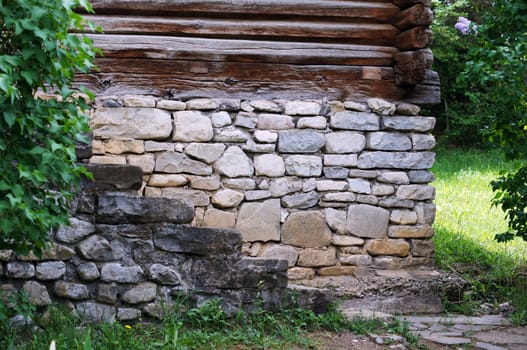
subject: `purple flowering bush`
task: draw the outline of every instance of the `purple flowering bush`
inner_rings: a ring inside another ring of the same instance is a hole
[[[455,25],[455,29],[460,33],[463,35],[468,35],[472,32],[477,35],[477,25],[476,25],[471,21],[465,17],[461,16],[459,18],[458,16],[458,21]]]
[[[451,1],[433,0],[432,5],[434,12],[434,21],[432,27],[434,34],[434,40],[432,47],[434,54],[434,70],[439,73],[441,80],[441,92],[442,104],[431,108],[430,112],[437,116],[437,123],[436,132],[439,136],[440,143],[451,146],[472,147],[485,147],[482,132],[490,122],[490,118],[483,104],[472,103],[473,92],[478,91],[477,87],[470,81],[460,78],[465,68],[466,56],[469,47],[476,39],[476,27],[473,22],[481,23],[481,16],[487,9],[486,1],[466,0],[457,0]]]

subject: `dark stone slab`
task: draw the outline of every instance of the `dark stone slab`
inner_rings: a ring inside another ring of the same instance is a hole
[[[250,289],[261,290],[273,288],[285,288],[288,282],[287,275],[288,264],[286,260],[244,258],[234,263],[220,257],[212,259],[200,259],[195,262],[192,271],[192,275],[196,286],[201,287],[214,287],[222,289]]]
[[[170,223],[189,223],[192,221],[194,214],[193,208],[185,202],[178,199],[158,198],[131,197],[115,195],[101,195],[99,199],[97,214],[97,223],[114,224],[128,224],[132,223],[136,224],[155,223],[169,222]]]
[[[271,259],[245,258],[239,261],[234,267],[236,274],[227,277],[228,283],[233,288],[258,288],[262,289],[277,288],[283,288],[287,287],[288,281],[287,273],[288,269],[288,261],[280,259]]]
[[[92,149],[93,133],[88,133],[86,136],[86,142],[78,142],[75,146],[75,148],[76,156],[79,161],[86,160],[92,157],[93,154]]]
[[[136,190],[141,188],[143,180],[143,172],[141,168],[136,166],[128,165],[98,164],[87,164],[83,166],[93,175],[93,180],[91,180],[84,178],[81,183],[82,188],[88,191],[111,190]]]
[[[140,238],[144,239],[152,237],[152,224],[140,224],[132,225],[134,224],[111,225],[101,224],[96,226],[96,232],[103,235],[111,235],[113,236],[117,235],[128,238]]]
[[[165,224],[156,226],[153,230],[154,245],[158,248],[167,252],[214,256],[223,255],[232,255],[235,257],[239,255],[241,250],[242,240],[241,234],[237,230],[200,227],[193,227]]]

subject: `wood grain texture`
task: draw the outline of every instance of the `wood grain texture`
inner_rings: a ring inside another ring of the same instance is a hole
[[[99,58],[97,62],[100,68],[99,72],[91,74],[81,74],[77,76],[76,82],[89,88],[98,94],[150,94],[172,98],[186,99],[200,97],[253,99],[262,98],[308,99],[313,98],[350,99],[363,101],[374,96],[393,101],[404,101],[421,104],[439,103],[439,90],[438,79],[431,71],[423,83],[411,88],[401,88],[394,84],[393,68],[349,66],[276,64],[268,63],[211,62],[202,63],[196,71],[196,62],[181,60],[129,59]],[[374,69],[378,74],[368,74]]]
[[[430,56],[432,52],[428,49],[422,49],[424,50],[411,51],[396,53],[394,56],[395,64],[394,69],[395,77],[395,81],[398,86],[413,86],[426,80],[426,73],[428,69],[430,69],[433,62]]]
[[[415,27],[405,31],[398,35],[396,39],[395,46],[402,51],[416,50],[421,49],[427,48],[431,44],[433,40],[433,34],[431,30],[424,27]]]
[[[293,39],[309,40],[316,39],[332,39],[339,42],[349,42],[372,45],[392,45],[400,31],[391,24],[367,23],[348,23],[323,21],[255,20],[245,20],[206,18],[157,17],[102,15],[87,15],[85,17],[101,27],[106,34],[119,34],[181,36],[216,37],[227,38],[277,38],[278,40]]]
[[[432,22],[433,18],[433,14],[431,9],[427,7],[422,4],[418,4],[398,13],[392,20],[392,24],[398,28],[402,30],[410,29],[410,28],[418,26],[428,27]]]
[[[350,1],[328,0],[260,0],[256,1],[244,0],[180,0],[176,1],[170,0],[91,0],[92,6],[97,14],[108,14],[171,15],[181,16],[186,15],[198,15],[209,14],[213,16],[242,16],[246,15],[269,16],[303,16],[361,18],[376,21],[387,21],[398,12],[399,8],[389,1]]]
[[[394,4],[402,9],[405,9],[419,3],[424,5],[428,7],[430,7],[431,3],[431,0],[393,0],[393,2]]]
[[[206,61],[264,62],[306,64],[366,65],[393,66],[393,53],[398,52],[394,47],[357,45],[267,41],[236,40],[224,39],[151,36],[133,35],[99,35],[87,35],[93,39],[96,46],[102,49],[105,57],[114,58],[146,58],[170,60],[179,59]]]

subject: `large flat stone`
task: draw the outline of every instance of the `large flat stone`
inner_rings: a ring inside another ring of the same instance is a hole
[[[383,119],[384,127],[387,130],[407,131],[422,132],[426,132],[430,131],[434,128],[435,124],[435,117],[421,117],[413,116],[409,117],[395,116],[392,117],[386,117]]]
[[[258,129],[263,130],[279,130],[294,129],[294,123],[292,117],[287,115],[267,114],[259,114],[257,123]]]
[[[303,267],[319,267],[330,266],[335,265],[337,261],[336,254],[336,250],[334,247],[330,247],[326,249],[316,249],[308,248],[303,250],[299,253],[299,257],[297,265]]]
[[[434,234],[434,230],[431,226],[427,225],[419,225],[415,226],[391,226],[389,229],[388,236],[392,238],[431,238]]]
[[[361,152],[364,148],[366,144],[366,139],[364,135],[360,133],[356,132],[348,131],[340,131],[326,134],[326,152],[329,153],[343,154],[346,153],[356,153]]]
[[[306,193],[295,194],[283,197],[281,200],[282,205],[287,208],[305,209],[313,207],[317,204],[319,199],[318,194],[314,191]]]
[[[410,138],[404,134],[384,132],[375,132],[367,134],[367,148],[371,150],[392,151],[408,151],[412,149],[412,142]]]
[[[285,167],[283,158],[277,155],[273,154],[265,154],[265,155],[254,156],[254,165],[256,172],[256,176],[280,177],[285,175]]]
[[[168,138],[172,132],[172,119],[170,113],[161,109],[149,108],[97,108],[90,122],[90,126],[95,137],[100,138],[122,138],[145,139],[151,140]]]
[[[210,164],[219,159],[225,150],[226,146],[224,144],[192,143],[185,148],[185,153],[190,156],[196,158],[209,164]]]
[[[197,111],[179,111],[174,113],[174,128],[173,139],[174,141],[189,142],[206,142],[212,140],[214,135],[212,125],[210,118]]]
[[[229,229],[198,227],[192,227],[169,224],[162,224],[156,226],[153,230],[154,245],[158,248],[165,251],[175,253],[185,253],[199,255],[215,255],[224,254],[229,255],[233,254],[235,255],[241,252],[242,241],[240,233],[235,230]]]
[[[136,304],[149,302],[155,299],[157,292],[157,288],[156,284],[149,282],[145,282],[137,285],[128,290],[122,295],[121,300],[129,304]]]
[[[332,237],[330,230],[326,223],[324,214],[319,211],[303,211],[301,212],[296,212],[289,215],[282,229],[282,243],[307,248],[324,247],[330,245]]]
[[[326,140],[323,134],[312,130],[289,130],[287,131],[283,131],[279,133],[278,150],[283,153],[314,153],[319,151],[326,144]]]
[[[164,152],[157,156],[155,168],[156,172],[177,174],[178,173],[186,173],[196,175],[211,175],[213,171],[211,167],[205,163],[191,159],[186,155],[181,153],[175,152]]]
[[[95,225],[91,222],[74,218],[70,218],[70,226],[60,226],[55,234],[55,239],[61,242],[68,243],[75,243],[81,240],[95,232]]]
[[[279,199],[271,199],[260,203],[244,203],[241,207],[239,211],[236,227],[242,234],[243,240],[251,242],[256,241],[280,241],[280,222],[281,212]]]
[[[97,213],[97,219],[99,223],[117,224],[140,223],[155,223],[160,222],[183,223],[191,223],[194,213],[193,208],[183,201],[178,199],[160,198],[130,197],[115,195],[103,195],[99,197],[99,205]]]
[[[388,210],[374,206],[359,204],[361,205],[351,205],[348,210],[347,223],[347,230],[355,236],[367,238],[381,238],[385,237],[387,233],[390,214]]]
[[[370,255],[377,256],[379,255],[384,256],[394,256],[405,257],[409,255],[410,245],[406,241],[402,240],[386,239],[380,240],[372,240],[366,243],[366,249]]]
[[[376,169],[380,168],[399,169],[413,169],[417,170],[422,169],[430,169],[433,165],[435,161],[435,154],[432,152],[390,152],[374,151],[372,152],[363,152],[358,159],[358,167],[362,169]]]
[[[322,173],[322,160],[319,156],[297,155],[288,156],[285,160],[286,175],[304,177],[319,177]]]
[[[143,279],[143,269],[139,266],[125,266],[119,263],[107,263],[102,266],[100,274],[100,279],[106,282],[131,283],[137,283]]]
[[[290,193],[297,192],[302,190],[303,182],[301,179],[294,177],[282,177],[275,180],[271,181],[270,187],[270,191],[273,197],[281,197]]]
[[[140,167],[129,165],[105,164],[92,164],[94,163],[82,165],[93,175],[93,180],[83,179],[83,187],[87,187],[88,189],[101,190],[138,190],[143,183],[143,171]]]
[[[248,176],[252,176],[254,172],[254,168],[252,163],[249,157],[237,146],[230,146],[224,153],[214,164],[214,169],[219,173],[228,177],[232,178]]]
[[[298,253],[296,249],[292,247],[288,246],[284,246],[276,244],[271,244],[265,246],[261,255],[262,258],[271,259],[279,259],[288,261],[288,266],[291,267],[295,266],[296,262],[298,258]]]
[[[367,113],[347,111],[343,111],[337,113],[331,117],[330,122],[331,127],[338,129],[352,130],[363,131],[375,131],[379,130],[380,126],[380,118],[376,115],[372,113]]]

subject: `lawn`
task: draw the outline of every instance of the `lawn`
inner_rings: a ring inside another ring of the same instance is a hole
[[[508,227],[501,209],[490,206],[493,193],[489,186],[490,181],[498,177],[502,169],[513,169],[513,163],[505,162],[497,151],[453,150],[439,150],[437,156],[437,162],[433,169],[436,178],[434,185],[437,190],[437,215],[435,223],[436,264],[443,269],[461,274],[470,282],[471,289],[461,302],[447,305],[448,309],[468,313],[477,311],[477,306],[484,302],[495,304],[511,301],[517,310],[514,316],[518,322],[527,320],[527,242],[518,239],[507,243],[500,243],[494,240],[494,234],[505,232]]]

